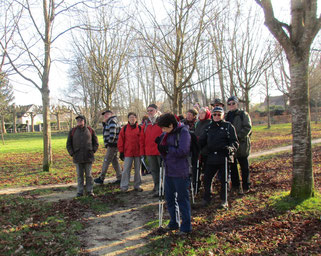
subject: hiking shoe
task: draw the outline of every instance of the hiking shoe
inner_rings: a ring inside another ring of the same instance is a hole
[[[187,236],[190,232],[179,231],[177,234],[177,236],[184,237],[182,236]]]
[[[227,211],[228,207],[228,202],[224,201],[220,204],[219,208],[222,209],[226,209]]]
[[[210,203],[210,202],[204,199],[203,199],[200,205],[202,207],[208,207]]]
[[[94,197],[95,195],[92,191],[91,193],[87,193],[87,196],[90,197]]]
[[[177,227],[170,227],[168,224],[164,229],[165,231],[169,231],[178,230],[179,229],[178,225]]]
[[[134,191],[139,192],[143,192],[143,190],[140,186],[139,188],[134,188]]]
[[[104,179],[103,181],[99,176],[98,178],[94,179],[94,182],[98,184],[103,184],[104,183]]]
[[[113,182],[111,183],[113,184],[120,184],[121,182],[121,180],[117,180]]]
[[[76,198],[78,197],[82,197],[84,195],[81,193],[77,193]]]

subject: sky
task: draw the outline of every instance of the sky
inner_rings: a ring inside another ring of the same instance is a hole
[[[61,98],[64,93],[64,90],[67,86],[69,82],[68,73],[69,65],[59,62],[53,62],[51,67],[51,71],[49,79],[49,84],[51,99],[51,104],[58,104],[58,99]],[[14,88],[15,101],[16,105],[26,105],[31,104],[42,105],[41,94],[33,85],[29,84],[24,80],[18,76],[13,76],[11,82]],[[288,12],[290,0],[272,0],[273,5],[276,17],[280,20],[284,22],[289,22],[289,17]],[[264,101],[265,96],[260,96],[258,92],[257,96],[252,100],[257,103]],[[63,39],[56,42],[62,46],[65,47]],[[282,93],[275,91],[271,93],[278,96]],[[254,0],[247,0],[253,3],[254,3]],[[54,47],[58,48],[61,46],[57,45]],[[319,10],[321,4],[319,2]],[[263,15],[263,12],[260,14]],[[54,56],[54,53],[51,55]]]

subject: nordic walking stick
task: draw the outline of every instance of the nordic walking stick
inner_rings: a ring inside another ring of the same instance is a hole
[[[198,188],[199,176],[199,158],[197,161],[197,168],[196,177],[195,192],[195,196],[196,196],[198,192]]]
[[[196,203],[195,202],[194,197],[195,197],[194,193],[194,189],[192,178],[190,182],[191,190],[192,204]]]
[[[228,175],[227,177],[228,173],[228,164],[227,157],[225,157],[225,172],[224,176],[225,175],[224,179],[225,185],[224,190],[225,188],[225,202],[227,202],[228,185]]]
[[[163,213],[164,195],[164,186],[165,176],[164,161],[162,161],[162,165],[160,169],[159,187],[159,229],[162,225]]]

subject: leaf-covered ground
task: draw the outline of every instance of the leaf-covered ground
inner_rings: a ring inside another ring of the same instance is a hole
[[[194,207],[192,212],[193,220],[193,232],[185,239],[178,238],[175,233],[161,234],[157,230],[150,236],[151,242],[144,251],[148,255],[321,255],[321,157],[321,146],[314,148],[313,160],[314,164],[315,186],[318,193],[317,197],[304,202],[293,202],[288,196],[284,195],[285,191],[289,191],[291,182],[291,168],[292,162],[289,153],[265,158],[251,163],[251,169],[253,186],[251,192],[243,196],[232,195],[229,200],[230,209],[226,211],[218,209],[219,202],[217,191],[215,191],[215,199],[211,206],[206,208]],[[276,194],[276,198],[270,197]],[[293,210],[288,210],[289,206]]]

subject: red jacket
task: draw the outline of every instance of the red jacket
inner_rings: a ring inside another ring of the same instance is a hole
[[[120,131],[117,146],[120,153],[122,153],[123,152],[125,157],[138,157],[140,156],[140,152],[139,147],[140,147],[139,143],[139,139],[140,133],[141,128],[136,124],[135,128],[133,128],[128,124],[127,123]]]
[[[160,136],[162,133],[162,129],[156,124],[158,123],[152,124],[150,120],[147,120],[142,126],[140,137],[140,154],[141,156],[146,155],[160,155],[159,151],[158,150],[157,145],[155,142],[156,137]]]

